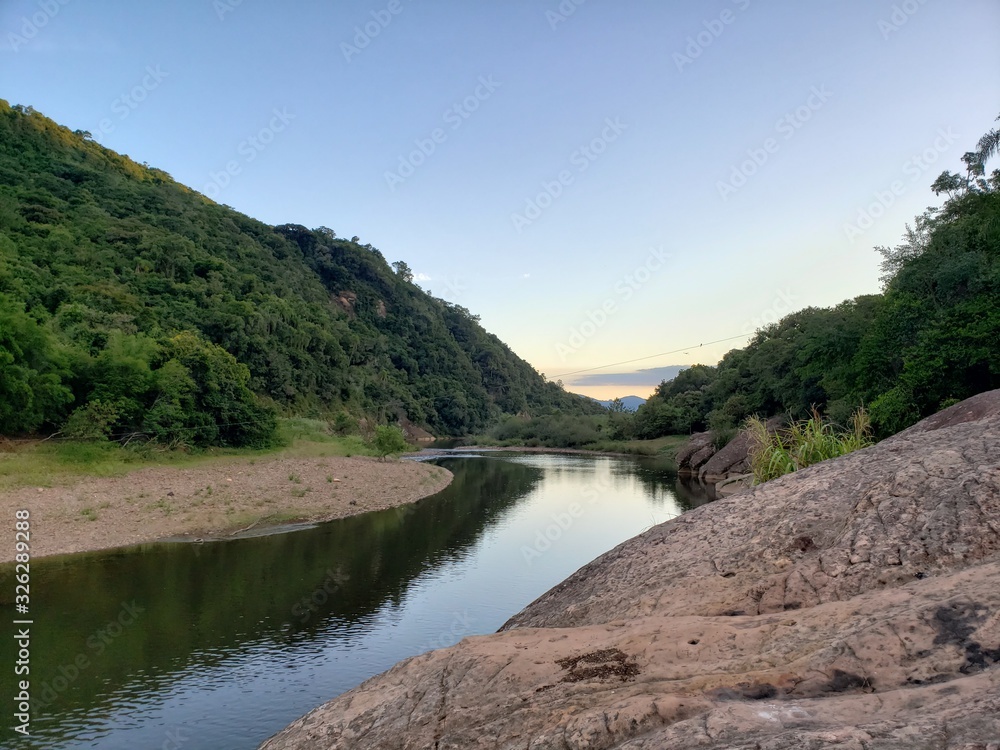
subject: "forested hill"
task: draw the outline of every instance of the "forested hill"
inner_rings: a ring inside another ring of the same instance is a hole
[[[33,110],[0,101],[0,435],[66,428],[71,433],[98,428],[113,435],[134,432],[190,443],[261,444],[270,440],[276,410],[302,414],[336,411],[391,420],[401,415],[439,434],[460,434],[482,429],[502,413],[595,412],[601,408],[546,381],[462,307],[433,297],[414,284],[406,263],[388,264],[377,248],[338,238],[332,230],[289,225],[272,227],[216,203],[172,180],[166,172],[140,165],[95,143],[86,132],[70,131]]]
[[[889,436],[944,408],[982,392],[1000,388],[1000,170],[988,167],[1000,154],[1000,129],[991,129],[961,160],[964,173],[944,171],[930,187],[945,200],[941,208],[929,208],[908,227],[899,246],[876,248],[883,257],[883,293],[850,299],[832,308],[805,308],[757,331],[746,348],[731,350],[717,366],[695,365],[663,384],[630,421],[618,416],[611,436],[649,438],[710,428],[725,436],[750,415],[805,418],[815,409],[844,426],[855,409],[866,406],[878,436]]]

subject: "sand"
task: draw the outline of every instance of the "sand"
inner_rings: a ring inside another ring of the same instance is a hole
[[[31,558],[119,547],[171,537],[220,538],[292,522],[319,522],[415,502],[445,488],[452,479],[451,473],[440,467],[412,461],[383,461],[366,457],[295,458],[267,457],[222,459],[198,467],[148,467],[119,477],[83,478],[61,486],[20,488],[0,493],[0,512],[8,519],[9,543],[0,545],[0,562],[14,561],[15,550],[14,527],[15,512],[27,509],[30,514]]]

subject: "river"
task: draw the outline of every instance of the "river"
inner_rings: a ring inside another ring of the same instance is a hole
[[[653,459],[546,454],[484,453],[434,459],[456,475],[448,489],[415,505],[353,517],[294,531],[203,544],[161,543],[32,562],[32,636],[31,687],[34,703],[30,738],[13,733],[13,716],[6,718],[0,748],[135,750],[250,750],[304,713],[411,655],[456,643],[466,636],[494,632],[512,615],[593,558],[646,529],[709,499]],[[5,667],[0,678],[6,696],[16,694],[13,670]],[[12,637],[0,646],[5,666],[16,662]]]

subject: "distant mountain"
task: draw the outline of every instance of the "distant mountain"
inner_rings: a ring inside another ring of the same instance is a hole
[[[620,398],[623,403],[626,410],[634,412],[638,410],[638,408],[646,402],[646,399],[633,395]],[[610,408],[611,400],[602,400],[594,399],[606,408]]]

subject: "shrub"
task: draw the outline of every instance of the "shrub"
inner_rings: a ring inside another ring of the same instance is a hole
[[[73,412],[67,421],[63,431],[68,437],[81,440],[92,439],[103,440],[107,439],[113,426],[118,418],[118,410],[114,404],[102,402],[101,400],[93,400]]]
[[[372,446],[378,455],[384,460],[387,456],[398,454],[405,452],[409,449],[409,445],[406,441],[401,429],[394,426],[380,425],[376,427],[374,439],[372,441]]]
[[[757,416],[748,419],[745,428],[750,444],[749,460],[756,485],[816,463],[864,448],[873,444],[871,425],[867,412],[861,407],[850,419],[850,429],[838,431],[833,423],[825,422],[814,409],[811,419],[795,422],[782,430],[772,433],[767,430],[766,423]]]

